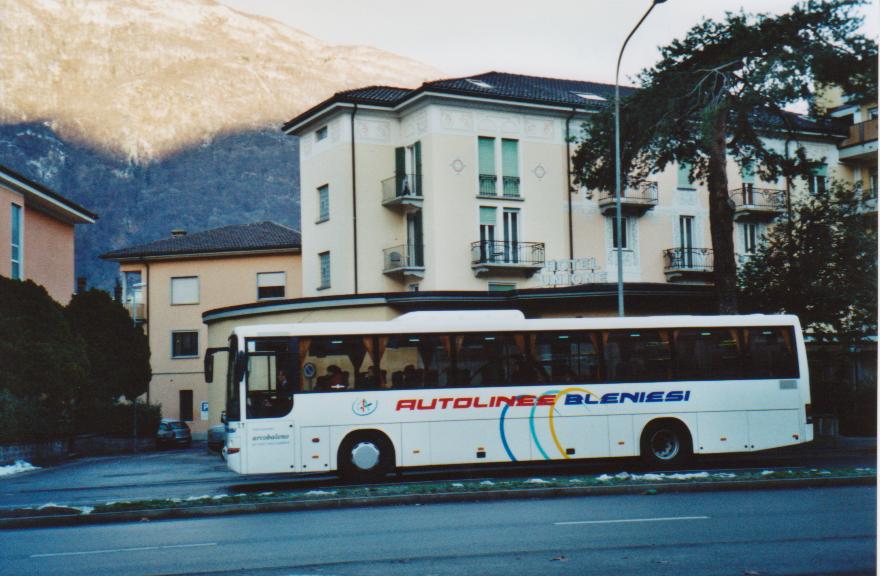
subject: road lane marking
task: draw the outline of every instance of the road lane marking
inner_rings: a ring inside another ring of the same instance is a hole
[[[553,524],[557,526],[574,525],[603,524],[626,523],[656,522],[671,521],[705,520],[711,518],[707,516],[684,516],[680,517],[666,517],[644,518],[627,519],[605,520],[574,521],[556,522]]]
[[[209,543],[200,543],[157,546],[135,547],[124,548],[69,552],[36,554],[30,555],[30,558],[39,558],[56,557],[73,556],[90,555],[114,553],[140,551],[162,550],[199,547],[217,546],[214,541]]]

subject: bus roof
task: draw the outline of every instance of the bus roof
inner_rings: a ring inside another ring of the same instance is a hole
[[[793,315],[750,315],[658,316],[602,317],[526,319],[519,310],[504,310],[478,311],[461,311],[411,312],[387,321],[367,321],[265,324],[236,327],[233,332],[240,337],[328,336],[358,334],[406,334],[423,333],[507,331],[533,330],[538,331],[562,330],[675,328],[682,327],[777,326],[794,326],[800,331],[799,319]]]

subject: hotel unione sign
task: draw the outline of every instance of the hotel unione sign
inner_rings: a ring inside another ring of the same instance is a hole
[[[607,273],[599,270],[595,257],[587,257],[589,258],[547,260],[544,267],[539,271],[540,279],[543,286],[548,287],[568,286],[592,283],[607,283]]]

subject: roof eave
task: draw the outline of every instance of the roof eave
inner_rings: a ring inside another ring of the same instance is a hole
[[[301,246],[291,246],[289,247],[278,247],[262,249],[228,250],[197,251],[182,253],[134,254],[118,255],[111,252],[100,255],[100,259],[115,261],[121,263],[128,263],[148,261],[192,259],[206,258],[231,257],[254,255],[287,254],[301,254]]]

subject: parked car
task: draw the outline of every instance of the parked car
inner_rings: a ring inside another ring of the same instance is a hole
[[[213,452],[222,452],[222,448],[225,446],[226,438],[226,424],[219,424],[209,428],[207,435],[207,445],[209,450]]]
[[[186,423],[180,420],[164,419],[160,422],[156,435],[156,442],[158,447],[165,448],[172,446],[189,446],[192,442],[192,438],[190,429]]]

